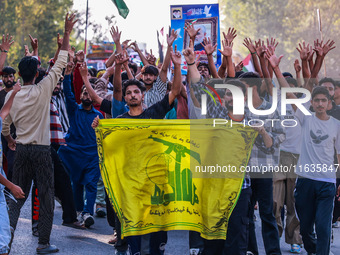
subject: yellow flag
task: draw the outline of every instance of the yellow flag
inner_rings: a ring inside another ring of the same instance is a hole
[[[214,127],[213,120],[163,120],[141,119],[110,119],[100,121],[99,126],[96,130],[100,167],[103,180],[111,202],[122,226],[122,237],[126,236],[141,235],[153,232],[173,230],[190,230],[200,232],[202,237],[208,239],[225,239],[228,221],[240,193],[244,178],[244,171],[238,171],[247,165],[254,140],[257,134],[252,128],[237,125],[232,127],[228,125],[220,125]]]

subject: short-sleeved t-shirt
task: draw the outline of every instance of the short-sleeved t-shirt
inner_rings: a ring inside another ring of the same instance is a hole
[[[301,151],[296,171],[297,175],[314,180],[335,183],[336,181],[336,172],[334,164],[334,147],[339,155],[340,153],[340,121],[330,116],[329,120],[321,120],[315,116],[315,112],[310,115],[304,115],[298,108],[295,114],[301,125],[302,129]],[[307,110],[309,105],[306,105]]]
[[[163,99],[150,107],[144,110],[141,114],[136,116],[132,116],[127,112],[117,117],[118,118],[122,118],[141,119],[164,119],[165,115],[169,111],[173,108],[174,104],[170,105],[169,104],[169,94],[166,94]]]

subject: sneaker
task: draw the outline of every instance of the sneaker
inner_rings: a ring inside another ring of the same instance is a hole
[[[96,216],[99,217],[105,217],[107,215],[106,208],[102,207],[98,207],[96,210]]]
[[[63,221],[62,225],[68,227],[69,227],[77,229],[86,229],[84,222],[84,221],[76,221],[72,223],[64,223]]]
[[[200,249],[198,248],[192,248],[189,250],[189,254],[192,255],[200,255],[201,253],[200,254]]]
[[[46,254],[55,253],[59,251],[59,249],[54,245],[47,244],[45,245],[39,245],[37,249],[36,250],[37,254]]]
[[[301,248],[299,244],[292,244],[291,247],[290,252],[293,253],[300,254],[301,252]]]
[[[77,212],[77,218],[76,218],[78,222],[83,222],[84,221],[82,212],[77,211],[76,214]]]
[[[91,213],[85,213],[83,216],[84,221],[86,229],[87,228],[88,228],[94,224],[94,219],[92,215],[89,214]]]
[[[340,226],[340,222],[336,221],[336,222],[332,224],[332,228],[339,228]]]
[[[116,255],[130,255],[129,251],[117,251],[116,249],[115,254]]]

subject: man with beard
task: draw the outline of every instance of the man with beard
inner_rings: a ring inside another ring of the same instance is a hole
[[[8,92],[12,90],[15,83],[15,78],[16,70],[13,68],[9,66],[5,67],[4,67],[1,72],[3,83],[5,86],[5,88],[4,89],[0,91],[0,109],[2,108],[5,100],[5,98]]]
[[[167,70],[170,63],[170,54],[172,45],[178,34],[172,29],[170,33],[167,37],[167,42],[168,46],[162,67],[160,71],[158,71],[157,67],[153,65],[148,64],[141,70],[143,83],[145,84],[146,90],[144,98],[144,104],[147,108],[162,100],[167,92]]]
[[[4,104],[5,98],[8,92],[12,90],[15,83],[15,78],[16,70],[13,68],[9,66],[3,68],[1,72],[3,83],[6,87],[4,89],[0,91],[0,109],[2,108]],[[14,161],[15,151],[13,151],[8,148],[7,140],[5,139],[3,135],[1,135],[1,139],[3,148],[3,152],[7,160],[7,178],[12,181],[12,173]],[[12,137],[14,138],[16,137],[15,132],[15,126],[12,124],[10,129]]]
[[[96,138],[95,133],[91,126],[93,119],[98,116],[102,119],[103,118],[102,114],[93,107],[91,98],[85,86],[82,87],[80,96],[81,104],[77,104],[71,89],[71,79],[70,75],[65,75],[63,83],[66,100],[66,107],[70,123],[70,127],[65,138],[67,146],[61,146],[59,150],[59,155],[70,175],[72,182],[73,193],[77,212],[78,212],[78,220],[84,221],[86,227],[89,227],[94,224],[93,214],[97,190],[97,184],[100,174],[97,149]],[[84,186],[86,193],[85,197],[86,201],[84,204],[83,194],[84,193]]]

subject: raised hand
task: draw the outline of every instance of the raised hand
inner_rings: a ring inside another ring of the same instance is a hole
[[[200,28],[197,29],[197,31],[194,27],[192,23],[188,23],[188,21],[185,25],[184,29],[188,34],[190,38],[194,39],[200,30]]]
[[[275,50],[279,43],[275,41],[277,40],[275,38],[271,38],[269,42],[269,40],[267,37],[267,48],[271,49],[274,53],[275,51]]]
[[[79,68],[79,70],[80,74],[83,79],[86,79],[88,75],[88,69],[86,64],[85,62],[81,64]]]
[[[63,38],[59,36],[61,35],[58,33],[57,36],[57,42],[58,48],[61,48],[61,46],[63,42]]]
[[[171,48],[171,54],[170,52],[171,59],[172,61],[175,66],[181,65],[181,62],[182,58],[180,52],[177,51],[177,45],[175,45],[175,49],[174,52]]]
[[[30,52],[28,46],[26,45],[24,45],[24,49],[25,53],[24,52],[25,56],[32,56],[33,54],[33,52]]]
[[[72,31],[74,25],[78,20],[77,18],[76,20],[76,15],[73,13],[69,15],[69,13],[67,13],[65,19],[65,31],[63,32],[70,34]]]
[[[206,38],[206,36],[203,40],[203,42],[201,44],[204,48],[205,51],[208,56],[213,54],[216,51],[217,45],[216,43],[213,47],[210,37]]]
[[[296,48],[297,50],[300,54],[300,59],[303,60],[307,60],[308,58],[308,53],[310,49],[309,46],[309,44],[305,45],[307,44],[305,42],[301,43],[303,44],[299,43],[299,47]]]
[[[313,56],[315,52],[314,53],[313,48],[311,45],[309,48],[307,60],[310,61],[313,59]]]
[[[322,57],[324,56],[323,49],[323,41],[321,41],[319,42],[318,38],[315,42],[314,40],[314,49],[313,49],[316,53],[317,57]]]
[[[13,87],[13,92],[17,93],[17,92],[21,90],[21,87],[20,80],[19,78]]]
[[[260,38],[256,43],[255,41],[256,52],[259,57],[264,57],[266,50],[266,45],[265,47],[263,39],[262,42]]]
[[[116,43],[120,41],[121,33],[121,31],[120,33],[117,25],[116,28],[113,26],[112,25],[110,33],[114,42]]]
[[[152,53],[152,49],[150,49],[150,54],[147,54],[146,58],[149,64],[152,65],[156,65],[156,58]]]
[[[127,49],[128,47],[128,43],[132,40],[129,39],[127,40],[126,40],[122,43],[122,47],[123,49]]]
[[[240,61],[235,67],[235,71],[237,72],[242,71],[243,65],[244,67],[243,61]]]
[[[135,52],[139,51],[139,48],[136,41],[131,43],[129,43],[131,44],[126,47],[130,48],[131,47]]]
[[[84,62],[85,55],[83,50],[78,51],[75,55],[77,63],[78,62]]]
[[[12,40],[12,36],[9,37],[9,34],[6,35],[6,38],[4,34],[3,33],[2,39],[2,43],[0,45],[0,50],[6,52],[8,52],[10,48],[10,46],[15,42]]]
[[[184,56],[187,63],[187,64],[191,64],[195,62],[196,56],[196,55],[192,48],[188,48],[184,50],[183,53]]]
[[[67,67],[66,67],[64,75],[70,75],[72,73],[74,66],[74,62],[73,61],[69,61],[67,64]]]
[[[296,72],[296,73],[300,72],[302,68],[301,67],[299,63],[299,61],[297,58],[294,63],[294,68]]]
[[[168,48],[170,45],[171,47],[173,43],[177,37],[177,32],[173,29],[172,28],[170,35],[171,36],[167,35],[167,40]]]
[[[283,55],[282,55],[279,57],[277,57],[272,49],[267,49],[265,53],[265,56],[268,60],[273,69],[279,66],[280,62],[283,57]]]
[[[219,49],[220,53],[224,56],[226,57],[230,57],[232,56],[232,52],[233,42],[231,42],[227,40],[222,40],[223,51]]]
[[[245,38],[243,44],[250,52],[250,53],[254,53],[252,54],[256,53],[256,49],[254,44],[253,43],[250,38]]]
[[[236,34],[237,32],[238,31],[233,28],[229,27],[228,30],[227,34],[226,34],[223,32],[224,39],[229,41],[230,42],[231,42],[236,38],[237,34]]]
[[[332,46],[336,43],[332,40],[333,41],[328,40],[322,47],[323,48],[323,52],[324,56],[331,50],[335,48],[337,46]]]
[[[121,65],[128,61],[129,59],[129,57],[124,54],[124,55],[120,53],[119,53],[115,55],[115,61],[116,65]]]
[[[31,44],[33,51],[36,51],[38,48],[38,39],[37,38],[33,38],[29,33],[30,41],[31,39]]]

